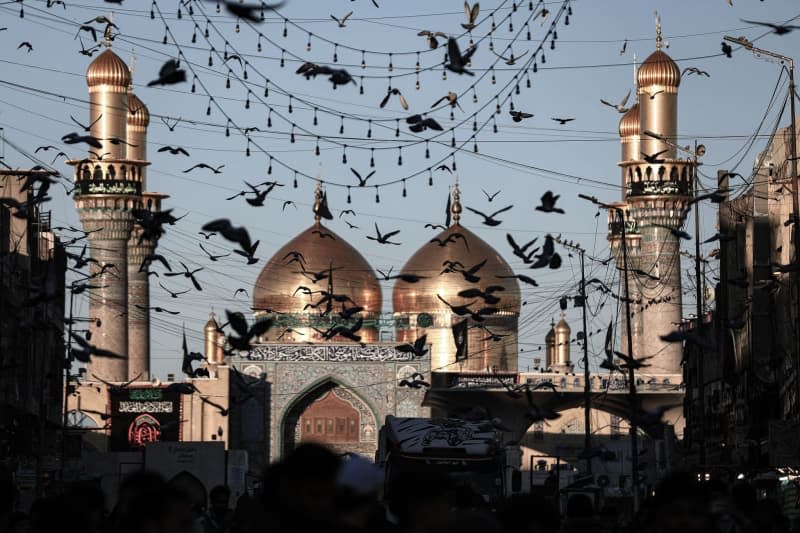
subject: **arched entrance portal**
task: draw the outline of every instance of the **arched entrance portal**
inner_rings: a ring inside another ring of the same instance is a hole
[[[285,456],[301,443],[312,442],[325,445],[337,453],[354,452],[367,455],[373,455],[377,447],[376,423],[374,415],[366,403],[350,391],[329,380],[308,392],[291,407],[284,418],[283,435],[284,443],[282,452]]]

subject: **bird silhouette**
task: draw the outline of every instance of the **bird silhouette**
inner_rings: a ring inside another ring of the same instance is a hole
[[[367,180],[371,177],[377,172],[373,171],[369,173],[366,177],[362,178],[361,174],[351,167],[350,169],[352,173],[356,176],[359,182],[358,185],[360,187],[365,187],[367,183]]]
[[[503,60],[505,64],[511,66],[515,65],[517,61],[526,55],[531,51],[529,49],[519,56],[514,55],[513,51],[511,51],[510,56],[506,57],[497,53],[493,51],[494,55]]]
[[[532,264],[530,268],[535,269],[542,268],[546,266],[552,269],[556,269],[560,267],[562,262],[560,255],[555,250],[555,245],[554,238],[548,234],[545,239],[545,243],[542,247],[542,251],[539,255],[535,256],[537,260]]]
[[[184,154],[182,155],[188,156],[190,155],[185,149],[179,146],[174,147],[170,146],[164,146],[156,151],[160,153],[164,152],[168,152],[173,155]]]
[[[225,239],[236,243],[240,246],[240,250],[234,250],[234,252],[247,258],[249,264],[253,264],[258,261],[254,256],[256,250],[260,241],[252,243],[248,232],[246,228],[233,226],[229,219],[217,219],[206,224],[201,228],[205,231],[212,231],[217,232]]]
[[[532,257],[535,252],[539,249],[534,247],[529,253],[528,248],[537,242],[538,238],[537,236],[523,246],[518,245],[511,234],[507,233],[507,241],[512,248],[513,254],[523,260],[524,264],[529,264],[533,262]]]
[[[215,174],[220,174],[222,173],[221,169],[225,167],[225,165],[220,165],[216,167],[213,167],[205,163],[198,163],[188,169],[184,170],[183,173],[188,173],[198,168],[211,170]]]
[[[447,306],[450,308],[453,313],[459,316],[471,315],[473,312],[469,307],[475,303],[475,299],[467,304],[463,305],[453,305],[449,303],[445,300],[437,293],[437,298]]]
[[[650,164],[660,164],[665,162],[665,159],[658,157],[670,150],[666,149],[660,151],[653,154],[648,154],[644,152],[640,152],[646,162]]]
[[[684,230],[672,226],[661,224],[654,223],[653,226],[662,228],[666,229],[674,236],[680,239],[690,240],[693,237]]]
[[[511,116],[513,121],[518,123],[527,118],[531,118],[535,115],[533,114],[516,110],[512,110],[508,112]]]
[[[515,275],[496,275],[495,277],[499,279],[510,279],[512,278],[517,279],[527,284],[534,286],[538,286],[538,283],[534,279],[522,274],[517,274]]]
[[[628,41],[629,40],[625,39],[620,50],[619,55],[624,55],[626,51],[628,43]]]
[[[723,54],[728,58],[732,58],[732,54],[733,50],[731,46],[727,43],[723,41],[721,44],[721,49]]]
[[[135,307],[141,310],[146,311],[152,311],[160,313],[167,313],[173,315],[177,315],[181,313],[178,311],[171,311],[167,309],[157,306],[143,306],[136,304]]]
[[[483,217],[485,219],[481,222],[485,225],[492,227],[500,225],[503,222],[494,218],[494,217],[499,214],[507,211],[513,208],[513,205],[509,205],[494,212],[488,215],[483,213],[482,212],[467,206],[464,208],[468,210]]]
[[[77,125],[85,132],[90,132],[92,127],[103,117],[102,112],[97,118],[88,125],[83,124],[71,115],[70,114],[70,119]]]
[[[688,75],[697,74],[695,75],[709,77],[711,76],[708,72],[695,67],[687,67],[682,70],[681,76]]]
[[[437,131],[443,131],[442,127],[434,118],[423,118],[419,113],[406,118],[406,122],[409,126],[410,131],[417,133],[430,129]]]
[[[71,338],[78,344],[79,348],[71,348],[70,353],[71,357],[83,363],[89,363],[92,356],[111,358],[122,358],[122,356],[110,350],[104,349],[90,343],[80,335],[74,332],[71,332]]]
[[[625,97],[617,104],[613,104],[603,99],[599,100],[604,104],[615,109],[620,113],[624,113],[628,111],[628,108],[625,107],[631,94],[631,90],[629,90]]]
[[[396,88],[392,88],[387,91],[386,96],[381,100],[380,104],[380,108],[384,108],[388,103],[390,99],[393,95],[397,95],[401,106],[405,110],[409,110],[409,105],[405,98],[402,94],[400,90]]]
[[[436,37],[447,37],[446,33],[436,31],[422,30],[417,33],[417,36],[423,36],[427,38],[427,43],[430,49],[435,49],[439,47],[439,43]]]
[[[492,194],[491,195],[488,193],[483,189],[481,189],[487,198],[488,202],[492,202],[498,194],[500,194],[501,191],[499,190]]]
[[[184,272],[169,272],[164,274],[165,276],[170,277],[179,276],[183,276],[190,279],[195,287],[198,291],[202,291],[202,287],[194,276],[198,272],[205,269],[201,267],[191,271],[189,269],[183,262],[179,262],[184,269]]]
[[[221,258],[227,257],[231,255],[230,253],[218,255],[213,254],[204,247],[202,243],[199,243],[200,248],[207,254],[208,258],[212,261],[216,261]]]
[[[348,18],[353,15],[353,11],[350,11],[341,18],[341,19],[331,14],[330,16],[333,20],[337,22],[339,28],[343,28],[346,27],[346,23]]]
[[[426,347],[427,339],[427,335],[423,335],[418,338],[412,343],[407,343],[399,345],[394,348],[401,353],[412,353],[416,357],[422,357],[428,353],[428,349]]]
[[[561,195],[554,195],[551,191],[547,190],[541,197],[541,205],[535,207],[535,210],[540,211],[547,213],[557,213],[564,214],[564,210],[560,208],[555,207],[556,202]]]
[[[438,238],[436,237],[430,240],[429,243],[435,243],[439,245],[437,246],[444,247],[451,243],[455,243],[460,238],[463,242],[466,248],[469,252],[469,247],[468,242],[465,236],[461,233],[457,232],[449,233],[446,238]]]
[[[174,292],[159,282],[159,286],[163,289],[169,293],[172,298],[178,298],[180,295],[185,294],[191,291],[191,289],[186,289],[188,290],[178,292]]]
[[[17,49],[24,48],[22,47],[26,48],[28,53],[30,53],[33,51],[33,47],[31,43],[30,42],[24,41],[25,42],[21,42],[18,46]]]
[[[469,63],[472,56],[477,49],[477,45],[474,45],[467,49],[463,55],[460,50],[457,42],[455,38],[451,37],[448,40],[448,56],[449,62],[445,64],[445,68],[457,74],[466,74],[470,76],[474,76],[474,73],[466,69],[466,67]]]
[[[474,283],[478,283],[481,278],[476,275],[485,265],[488,259],[485,259],[480,262],[474,265],[467,269],[463,267],[459,269],[454,269],[454,271],[460,273],[464,278],[467,282]]]
[[[72,132],[62,136],[61,140],[66,144],[75,144],[84,143],[92,147],[99,149],[103,147],[99,139],[91,135],[81,135],[75,132]]]
[[[480,6],[477,1],[472,7],[465,1],[464,6],[465,13],[467,18],[467,22],[461,24],[462,28],[468,31],[470,31],[476,27],[475,23],[479,14],[480,10]]]
[[[162,66],[159,71],[157,78],[148,82],[147,86],[150,87],[154,86],[173,85],[186,81],[186,74],[185,70],[181,69],[178,61],[174,59],[168,59]]]
[[[564,125],[570,122],[575,120],[575,118],[567,118],[555,117],[551,117],[551,121],[552,120],[559,123],[560,125]]]
[[[225,0],[224,3],[225,8],[231,15],[255,23],[263,23],[264,19],[263,15],[264,11],[277,9],[285,5],[285,1],[278,2],[273,4],[268,4],[262,1],[258,3],[250,4],[245,4],[238,0]]]
[[[461,298],[481,298],[485,304],[492,305],[499,303],[500,298],[492,294],[495,292],[504,291],[505,287],[498,285],[490,285],[483,290],[476,288],[471,288],[462,290],[457,293]]]
[[[746,23],[766,27],[772,28],[774,34],[779,35],[783,35],[787,34],[796,29],[800,29],[800,26],[792,25],[784,25],[765,22],[754,21],[742,19],[741,20]]]
[[[367,236],[367,239],[376,241],[380,244],[384,244],[401,245],[401,243],[388,241],[390,238],[400,232],[400,230],[396,230],[389,232],[385,234],[381,234],[379,229],[377,223],[375,223],[376,236]]]

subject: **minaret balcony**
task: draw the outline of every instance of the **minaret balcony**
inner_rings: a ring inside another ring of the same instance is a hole
[[[82,160],[73,160],[66,162],[75,167],[74,176],[75,189],[74,196],[106,194],[139,196],[142,194],[144,174],[142,169],[149,163],[141,162],[134,162],[127,160],[106,160],[84,159]]]
[[[625,177],[626,198],[645,196],[690,196],[692,190],[693,170],[694,162],[686,160],[665,159],[655,163],[649,163],[645,161],[628,161],[620,163]]]

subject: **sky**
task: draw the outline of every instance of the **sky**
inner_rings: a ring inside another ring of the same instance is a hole
[[[194,0],[192,14],[177,1],[126,1],[121,4],[87,0],[47,6],[46,1],[0,2],[0,127],[4,128],[1,152],[5,164],[24,168],[39,145],[55,145],[75,158],[85,157],[80,148],[61,144],[60,136],[76,129],[69,116],[88,121],[88,96],[84,73],[92,58],[80,54],[81,42],[76,37],[78,26],[100,15],[111,16],[119,29],[112,49],[128,62],[134,57],[134,91],[150,109],[148,190],[169,194],[163,206],[184,217],[159,243],[159,252],[174,260],[205,269],[197,275],[204,288],[175,299],[155,284],[151,285],[151,304],[180,312],[178,316],[152,313],[152,374],[180,373],[180,333],[184,325],[191,350],[202,351],[202,329],[212,307],[248,312],[251,300],[234,293],[237,287],[250,291],[265,261],[281,246],[314,222],[310,211],[317,178],[323,180],[335,218],[328,225],[360,251],[372,266],[397,271],[433,235],[424,223],[441,223],[448,190],[455,178],[446,172],[427,170],[455,159],[464,204],[487,213],[513,204],[497,227],[482,226],[480,216],[464,213],[462,223],[495,247],[518,273],[534,275],[540,287],[521,286],[525,303],[520,319],[520,369],[532,367],[552,318],[558,319],[560,297],[577,294],[578,260],[563,251],[564,265],[558,270],[523,271],[525,267],[511,255],[505,233],[512,233],[518,242],[558,233],[584,247],[591,258],[606,259],[606,216],[577,194],[590,194],[603,201],[621,200],[618,126],[620,115],[599,100],[618,102],[634,87],[634,68],[655,49],[654,11],[659,11],[667,52],[682,69],[693,66],[710,73],[710,77],[684,76],[679,91],[678,135],[681,145],[697,142],[707,146],[700,171],[702,188],[713,188],[719,168],[748,175],[776,125],[787,126],[788,111],[779,116],[787,93],[787,76],[779,63],[737,50],[727,59],[720,50],[723,34],[749,37],[757,46],[787,55],[800,48],[800,31],[781,36],[743,20],[785,22],[800,16],[800,6],[793,0],[571,0],[568,25],[562,2],[483,2],[472,35],[479,48],[471,60],[474,77],[449,73],[444,80],[441,66],[446,38],[430,51],[421,29],[458,36],[463,51],[470,35],[462,35],[466,19],[461,1],[290,1],[262,23],[241,22],[216,8],[216,3]],[[237,255],[212,263],[198,246],[201,241],[214,253],[226,253],[232,247],[220,240],[207,241],[197,234],[204,223],[219,217],[247,227],[256,241],[261,262],[247,267]],[[450,90],[458,93],[461,106],[450,120],[450,107],[431,111],[445,132],[411,133],[403,121],[412,113],[424,113]],[[347,69],[359,83],[332,88],[325,77],[308,80],[294,72],[305,61]],[[243,188],[243,179],[252,183],[274,179],[283,184],[268,196],[264,208],[249,207],[242,199],[224,200]],[[599,291],[589,294],[589,332],[605,329],[618,303]],[[79,225],[73,199],[59,187],[48,206],[55,226]],[[180,57],[188,82],[165,87],[147,87],[167,59]],[[694,313],[692,263],[683,264],[683,316]],[[547,189],[561,196],[558,202],[567,214],[543,214],[533,209]],[[587,277],[598,277],[616,287],[618,276],[614,266],[587,261]],[[377,222],[383,232],[396,229],[401,246],[381,245],[367,239]],[[702,205],[700,224],[704,238],[715,234],[716,212],[713,204]],[[590,352],[596,365],[602,352],[603,334],[591,337]],[[399,89],[411,109],[403,110],[396,94],[381,108],[388,87]],[[197,162],[225,166],[219,175],[201,169],[183,172]],[[156,152],[165,145],[185,147],[191,157]],[[569,306],[566,317],[576,332],[582,310]],[[351,166],[363,175],[376,171],[363,189],[351,173]],[[521,122],[514,122],[508,111],[513,108],[535,115]],[[391,282],[383,282],[384,311],[390,311]],[[88,315],[88,301],[76,298],[75,315]],[[711,263],[704,285],[713,286],[717,265]],[[69,177],[72,170],[59,159],[51,166]],[[192,286],[174,277],[168,287],[176,291]],[[353,12],[342,29],[331,17]],[[507,66],[490,49],[507,58],[512,51],[518,60]],[[78,34],[86,48],[93,44],[90,33]],[[49,165],[54,151],[36,153]],[[337,217],[341,209],[354,209],[356,216]],[[746,190],[743,181],[733,183],[735,195]],[[563,126],[550,117],[575,119]],[[501,191],[490,204],[485,195]]]

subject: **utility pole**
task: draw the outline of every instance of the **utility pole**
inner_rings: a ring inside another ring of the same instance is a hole
[[[793,225],[794,263],[800,262],[800,181],[798,177],[797,152],[797,133],[795,99],[794,61],[791,57],[756,47],[750,41],[743,37],[733,37],[725,35],[724,40],[741,46],[757,55],[767,56],[778,60],[786,64],[789,78],[788,98],[790,103],[790,152],[792,191],[792,219]],[[794,354],[795,415],[800,420],[800,337],[795,333]],[[795,318],[795,332],[800,331],[800,282],[796,271],[792,275],[792,282]]]
[[[586,473],[592,475],[591,438],[591,379],[589,367],[587,324],[586,297],[585,260],[585,254],[586,250],[577,244],[571,241],[563,241],[556,239],[562,245],[577,252],[579,256],[581,274],[580,291],[580,295],[582,311],[583,347],[584,385],[584,453],[586,457]]]
[[[695,140],[695,149],[692,154],[693,160],[692,170],[693,174],[695,230],[695,263],[696,295],[696,311],[697,315],[696,330],[699,339],[702,334],[704,298],[703,289],[704,279],[701,274],[699,203],[698,199],[700,192],[698,170],[698,145]],[[705,404],[704,357],[702,341],[695,344],[695,349],[698,353],[696,370],[698,386],[698,407],[700,423],[699,456],[699,463],[702,469],[706,466],[706,427]]]
[[[628,356],[630,360],[628,367],[628,374],[630,413],[630,434],[632,481],[632,506],[635,514],[639,509],[640,488],[639,477],[638,427],[635,421],[639,410],[634,368],[635,364],[631,324],[631,317],[628,268],[628,257],[625,214],[623,209],[617,206],[603,203],[593,196],[578,194],[578,196],[612,212],[620,228],[620,232],[623,262],[624,291],[627,346]]]

